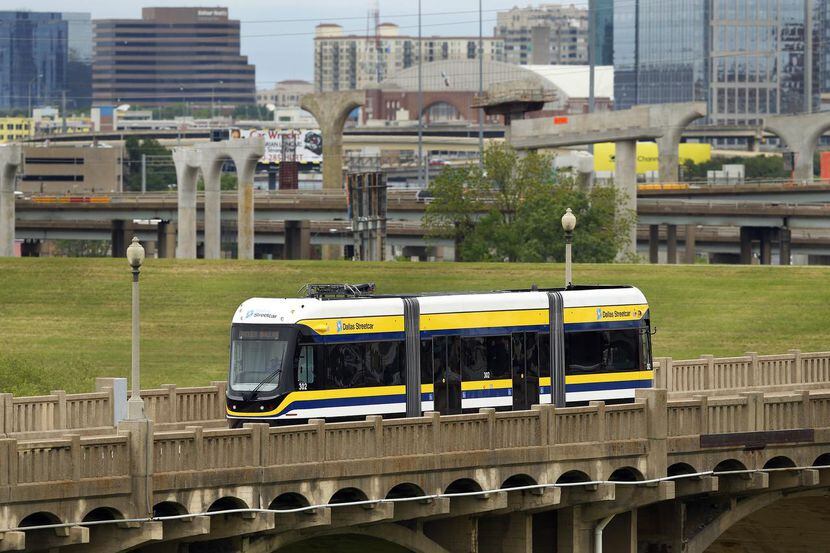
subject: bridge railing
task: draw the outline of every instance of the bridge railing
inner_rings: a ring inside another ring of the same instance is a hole
[[[752,353],[738,357],[716,358],[708,354],[692,360],[677,360],[667,357],[655,359],[656,387],[665,389],[675,398],[692,397],[699,394],[718,395],[743,393],[751,390],[772,392],[830,387],[830,352],[803,353],[792,349],[788,354],[762,356]],[[112,429],[122,417],[127,395],[125,379],[98,378],[96,384],[98,391],[84,394],[68,394],[59,390],[43,396],[15,397],[10,394],[0,394],[0,434],[23,437],[59,436],[68,430],[83,435],[103,434]],[[179,430],[190,424],[224,426],[226,381],[214,381],[207,387],[180,387],[170,384],[158,388],[141,391],[147,415],[160,429]],[[561,438],[574,442],[595,440],[596,427],[592,410],[566,412],[551,423],[562,427]],[[527,431],[521,418],[506,419],[499,424],[515,426],[514,440],[526,440]],[[607,407],[616,419],[616,432],[626,432],[626,412],[624,407]],[[465,423],[471,436],[477,435],[479,423],[474,419]]]
[[[669,357],[655,359],[656,386],[665,388],[671,393],[678,395],[687,395],[706,392],[728,393],[749,390],[784,390],[796,387],[816,388],[825,386],[830,380],[830,352],[803,353],[799,350],[794,349],[785,354],[773,355],[759,355],[753,352],[737,357],[716,358],[710,355],[703,355],[699,359],[676,361]]]
[[[110,486],[123,490],[132,471],[149,470],[160,487],[176,481],[178,474],[251,468],[292,466],[296,478],[302,465],[314,467],[321,463],[344,462],[343,470],[357,470],[355,460],[394,459],[397,467],[407,458],[426,454],[447,455],[445,463],[463,465],[466,461],[463,452],[484,451],[510,451],[518,454],[527,448],[563,447],[549,453],[557,457],[576,445],[605,444],[603,451],[639,451],[648,456],[647,440],[687,440],[698,435],[830,427],[830,390],[777,393],[750,392],[733,396],[666,399],[665,390],[640,390],[635,403],[609,406],[597,401],[585,407],[556,408],[548,404],[519,412],[499,412],[486,408],[477,413],[445,416],[434,413],[411,419],[385,419],[375,415],[360,421],[333,423],[315,419],[306,424],[271,428],[264,424],[251,424],[239,429],[217,429],[193,426],[180,430],[159,430],[147,425],[148,433],[120,427],[119,434],[102,437],[68,436],[38,440],[0,439],[0,487],[41,484],[40,492],[48,495],[50,482],[84,482],[90,486]],[[147,451],[152,453],[152,462],[147,466]]]

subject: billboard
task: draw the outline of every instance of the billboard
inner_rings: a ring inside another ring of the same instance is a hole
[[[293,135],[295,142],[295,161],[307,164],[320,164],[322,160],[322,136],[319,129],[292,130],[266,129],[231,129],[230,138],[264,137],[265,151],[264,156],[260,159],[260,163],[271,164],[277,164],[282,163],[283,138]]]
[[[659,169],[657,144],[653,142],[638,142],[636,150],[637,161],[636,166],[636,172],[641,175],[650,172],[657,172]],[[598,172],[615,172],[615,143],[599,143],[594,145],[594,170]],[[679,147],[679,156],[681,165],[687,159],[697,163],[711,160],[711,144],[681,143]]]

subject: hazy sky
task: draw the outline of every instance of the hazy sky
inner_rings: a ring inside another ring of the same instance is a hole
[[[35,11],[89,11],[93,18],[140,18],[141,6],[228,6],[231,18],[242,21],[242,51],[256,66],[257,87],[267,87],[280,80],[292,78],[311,80],[313,76],[313,36],[315,24],[323,21],[339,23],[348,31],[365,35],[367,26],[367,12],[373,0],[229,0],[222,2],[183,0],[149,0],[145,2],[110,0],[0,0],[0,10],[25,9]],[[423,23],[423,35],[460,34],[478,35],[478,0],[422,0]],[[381,20],[399,24],[403,34],[417,34],[417,0],[379,0]],[[492,34],[497,10],[529,4],[529,0],[483,0],[484,35]],[[574,0],[566,3],[585,5],[588,0]]]

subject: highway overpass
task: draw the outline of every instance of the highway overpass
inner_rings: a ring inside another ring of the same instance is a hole
[[[830,203],[804,203],[804,194],[810,199],[820,199],[829,194],[830,185],[790,188],[785,185],[776,185],[765,189],[744,190],[740,187],[706,188],[687,190],[641,191],[638,212],[640,226],[658,233],[658,241],[641,242],[640,252],[648,252],[648,242],[661,243],[669,262],[677,258],[677,228],[682,227],[681,237],[692,245],[695,253],[708,245],[693,243],[698,227],[707,228],[758,229],[738,237],[732,244],[730,252],[743,254],[743,261],[748,263],[747,248],[758,242],[758,255],[767,263],[772,261],[771,247],[785,242],[790,254],[828,255],[823,238],[830,229]],[[81,198],[41,197],[17,198],[16,207],[17,237],[26,239],[71,238],[83,235],[106,239],[108,230],[122,232],[133,220],[154,220],[176,224],[178,205],[175,194],[150,194],[129,194]],[[345,198],[342,193],[317,191],[256,192],[254,215],[256,242],[262,244],[278,244],[283,242],[280,225],[285,221],[311,221],[315,230],[310,230],[309,240],[314,244],[351,244]],[[394,255],[403,255],[404,246],[423,248],[428,244],[420,227],[426,203],[418,199],[414,191],[390,192],[388,210],[390,237],[389,246],[402,249]],[[237,196],[232,192],[221,196],[221,217],[225,244],[235,240],[227,234],[235,226]],[[444,241],[438,244],[445,250],[439,258],[452,259],[451,243]],[[141,228],[143,239],[153,239],[152,228]],[[721,234],[721,245],[716,251],[724,252],[723,239],[735,235]],[[198,212],[203,210],[204,198],[198,195]],[[795,242],[779,229],[796,236]],[[660,234],[661,225],[668,229],[664,236]]]

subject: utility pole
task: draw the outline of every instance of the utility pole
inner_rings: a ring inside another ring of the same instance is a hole
[[[141,163],[141,190],[142,194],[146,193],[146,154],[142,154]]]
[[[423,167],[423,101],[422,72],[422,59],[423,55],[422,46],[422,33],[421,10],[421,0],[418,0],[418,68],[417,72],[418,78],[418,182],[419,186],[423,184],[424,180]]]
[[[64,135],[67,131],[66,112],[66,92],[64,89],[62,92],[62,105],[61,109],[62,121],[62,132]]]
[[[596,62],[595,57],[595,44],[596,22],[597,17],[595,0],[589,0],[588,5],[588,50],[589,72],[589,87],[588,110],[592,114],[595,110],[595,66]]]
[[[804,113],[812,113],[813,109],[813,42],[813,9],[812,0],[804,0],[804,46],[805,50],[804,55]]]
[[[479,98],[483,97],[483,59],[484,55],[483,50],[483,33],[482,4],[482,0],[479,0],[479,26],[478,49],[479,73]],[[484,112],[483,108],[479,108],[478,114],[479,154],[479,164],[483,169],[484,142],[483,133],[483,126]]]

